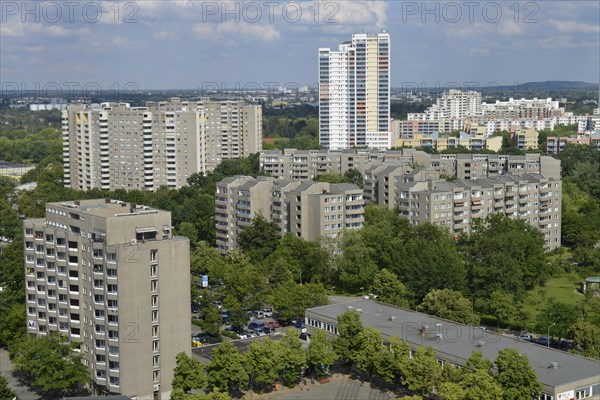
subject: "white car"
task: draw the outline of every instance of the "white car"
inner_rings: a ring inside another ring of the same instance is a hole
[[[246,339],[249,337],[244,333],[240,334],[238,334],[238,339]]]
[[[269,318],[273,316],[273,314],[272,310],[266,308],[261,311],[264,313],[264,316]]]

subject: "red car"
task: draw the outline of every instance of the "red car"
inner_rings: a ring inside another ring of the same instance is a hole
[[[271,321],[266,324],[266,327],[270,329],[275,329],[280,327],[280,324],[276,321]]]

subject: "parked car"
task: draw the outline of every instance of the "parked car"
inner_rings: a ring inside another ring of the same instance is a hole
[[[263,311],[259,310],[258,311],[254,311],[253,314],[254,315],[256,319],[263,319],[265,317],[265,313]]]
[[[265,317],[271,318],[272,316],[273,318],[273,313],[271,309],[267,308],[263,308],[262,311],[264,313]]]
[[[238,336],[239,339],[247,339],[248,337],[246,333],[239,333]]]
[[[264,330],[266,328],[261,329],[263,330],[256,330],[255,333],[259,336],[265,336],[266,334]]]
[[[266,326],[271,329],[275,329],[280,327],[280,326],[279,322],[275,321],[269,321],[271,322],[267,322]]]
[[[248,329],[253,331],[256,330],[264,330],[265,326],[266,325],[262,322],[258,321],[253,321],[248,325]]]
[[[530,334],[522,334],[517,338],[520,340],[527,341],[531,341],[533,340],[533,336]]]
[[[301,340],[309,341],[308,340],[309,337],[307,333],[301,333],[300,336],[299,336]]]
[[[549,342],[549,338],[545,336],[543,336],[539,338],[535,340],[534,339],[534,343],[545,346],[548,346]]]
[[[305,333],[307,332],[305,324],[302,322],[298,322],[293,325],[293,326],[298,329],[299,329],[301,333]]]
[[[257,331],[249,331],[247,334],[248,338],[253,338],[258,336],[259,335],[255,332]]]

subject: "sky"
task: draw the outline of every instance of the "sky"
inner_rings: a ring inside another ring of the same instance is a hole
[[[334,48],[357,32],[376,33],[385,30],[391,34],[391,83],[393,87],[480,86],[552,80],[583,81],[597,83],[600,79],[600,2],[595,1],[369,1],[201,1],[197,0],[155,1],[18,1],[0,0],[0,81],[4,90],[58,88],[65,91],[147,89],[208,89],[218,87],[260,88],[314,86],[317,79],[317,52],[320,47]]]

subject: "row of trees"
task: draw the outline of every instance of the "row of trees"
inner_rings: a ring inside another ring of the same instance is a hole
[[[211,363],[204,365],[183,353],[178,354],[172,393],[173,400],[195,399],[190,392],[200,390],[212,393],[238,395],[248,388],[257,392],[271,391],[279,381],[290,388],[299,383],[307,369],[313,372],[317,378],[323,377],[337,358],[331,342],[327,339],[324,331],[318,330],[312,337],[307,350],[303,349],[298,330],[288,329],[282,339],[278,341],[267,339],[252,343],[245,354],[240,354],[234,345],[228,342],[223,343],[213,350]]]
[[[519,354],[515,349],[505,349],[500,351],[495,361],[496,372],[492,371],[493,363],[483,357],[480,351],[474,352],[466,362],[464,368],[458,369],[448,363],[442,367],[436,359],[433,348],[422,346],[417,348],[411,356],[408,343],[394,336],[389,339],[389,344],[384,344],[380,332],[374,328],[365,329],[360,320],[360,314],[353,309],[339,316],[337,325],[339,336],[334,343],[334,348],[341,361],[348,367],[354,367],[368,375],[371,379],[381,381],[396,387],[400,384],[418,396],[426,395],[435,390],[442,399],[453,400],[507,400],[537,398],[541,393],[541,386],[526,356]]]

